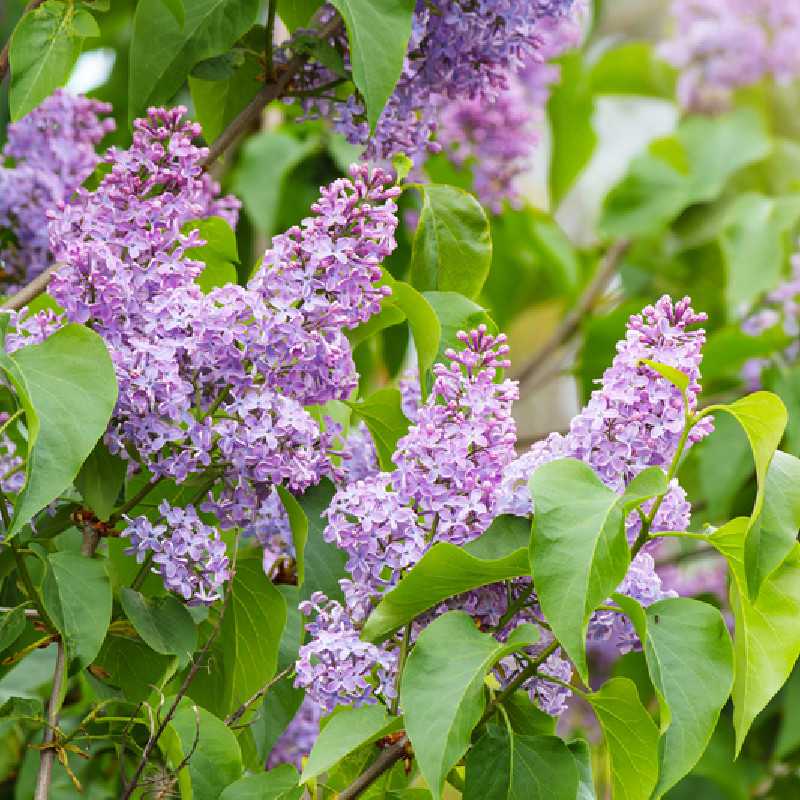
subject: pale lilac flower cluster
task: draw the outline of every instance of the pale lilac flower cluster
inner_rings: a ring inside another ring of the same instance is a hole
[[[672,10],[675,29],[673,37],[661,45],[661,54],[681,71],[677,95],[683,107],[700,111],[715,111],[728,106],[732,91],[739,87],[751,85],[768,76],[783,84],[800,76],[800,53],[796,44],[800,38],[800,5],[786,0],[673,0]]]
[[[508,366],[505,336],[491,336],[483,325],[477,330],[459,335],[463,350],[446,352],[451,365],[435,365],[432,394],[419,408],[407,435],[400,439],[393,459],[397,470],[354,481],[338,491],[327,512],[328,522],[323,536],[347,552],[349,578],[342,581],[346,607],[318,598],[304,609],[318,615],[308,628],[312,638],[301,648],[296,682],[324,707],[353,698],[362,703],[375,696],[392,697],[391,665],[397,654],[397,642],[369,646],[358,640],[358,628],[381,595],[438,540],[460,544],[480,536],[495,516],[496,496],[504,469],[514,456],[515,426],[510,410],[518,389],[512,381],[495,382],[498,370]],[[476,595],[467,599],[477,614],[482,599]]]
[[[574,0],[418,0],[412,23],[412,31],[401,75],[371,136],[362,100],[352,96],[343,102],[325,97],[309,97],[304,103],[306,114],[327,116],[352,143],[367,145],[367,157],[374,159],[387,159],[404,152],[418,162],[426,151],[439,149],[434,139],[441,109],[451,102],[476,100],[485,103],[491,102],[508,89],[513,75],[531,65],[543,62],[549,56],[546,44],[553,28],[570,13]],[[316,63],[309,67],[304,77],[304,84],[309,88],[328,86],[337,76]],[[347,47],[341,34],[330,41],[334,46]]]
[[[619,492],[646,467],[657,466],[667,470],[675,454],[686,420],[681,391],[642,361],[646,359],[676,368],[690,378],[687,396],[689,412],[696,410],[699,391],[700,365],[705,335],[703,330],[689,327],[705,320],[705,315],[695,313],[687,297],[675,304],[665,295],[655,305],[630,318],[625,339],[617,345],[617,355],[603,376],[601,389],[594,391],[588,405],[572,420],[568,434],[554,433],[537,443],[505,471],[500,505],[503,512],[524,515],[533,512],[527,482],[537,467],[560,458],[576,458],[590,465],[606,485]],[[648,604],[671,594],[663,592],[651,555],[641,551],[634,560],[627,576],[618,590]],[[674,479],[654,518],[651,531],[686,530],[689,524],[690,508],[683,488]],[[635,635],[629,621],[611,611],[597,616],[590,629],[590,637],[614,636],[624,648],[630,648]],[[710,433],[713,422],[704,420],[693,428],[687,443],[688,447]],[[635,539],[642,521],[635,513],[628,519],[628,538]]]
[[[437,140],[456,164],[470,166],[473,176],[473,187],[480,200],[494,212],[500,212],[505,200],[516,206],[521,203],[517,183],[518,179],[530,166],[533,152],[539,141],[550,86],[559,79],[560,68],[549,62],[578,44],[581,33],[582,3],[575,2],[571,14],[543,18],[537,30],[539,45],[535,57],[511,72],[507,79],[507,88],[488,100],[481,98],[458,98],[442,105]]]
[[[10,289],[26,282],[42,272],[53,263],[47,228],[48,212],[69,201],[76,190],[92,174],[100,159],[94,149],[107,133],[114,129],[114,121],[100,116],[111,112],[108,104],[71,95],[60,88],[40,105],[19,121],[9,125],[0,163],[0,276]]]
[[[202,522],[192,504],[182,508],[172,506],[164,500],[159,507],[159,512],[165,523],[155,525],[145,516],[128,519],[129,525],[125,532],[130,542],[130,547],[126,552],[136,557],[137,562],[141,563],[150,557],[154,566],[152,571],[160,575],[167,589],[178,594],[191,605],[210,604],[221,598],[224,584],[231,577],[226,547],[215,528]]]

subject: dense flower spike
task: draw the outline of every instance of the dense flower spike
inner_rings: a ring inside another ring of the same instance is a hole
[[[28,281],[46,269],[53,262],[47,228],[48,213],[69,202],[74,193],[92,173],[100,160],[94,149],[107,133],[114,129],[114,121],[100,116],[111,112],[108,104],[71,95],[60,88],[55,93],[21,120],[10,125],[7,130],[8,139],[3,149],[0,170],[0,267],[2,280],[12,286]]]
[[[755,83],[767,76],[785,82],[800,76],[800,54],[796,45],[800,34],[800,5],[784,0],[673,0],[672,8],[675,24],[674,37],[660,46],[662,55],[682,71],[677,91],[680,102],[687,108],[702,111],[713,111],[728,106],[732,90]]]
[[[319,733],[322,710],[311,698],[304,698],[299,710],[283,733],[274,745],[267,760],[267,769],[272,769],[281,764],[290,764],[301,770],[303,759],[308,756]]]
[[[129,554],[135,555],[140,564],[150,556],[154,565],[153,571],[161,575],[166,588],[177,593],[190,605],[210,604],[221,598],[223,585],[230,577],[229,561],[224,544],[215,528],[202,522],[193,506],[189,505],[184,508],[177,508],[164,501],[158,508],[164,523],[155,525],[144,516],[130,519],[126,534],[130,541]]]

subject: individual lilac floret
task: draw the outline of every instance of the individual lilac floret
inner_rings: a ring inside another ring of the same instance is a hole
[[[272,769],[281,764],[290,764],[301,770],[303,761],[309,754],[319,734],[322,709],[308,694],[304,699],[293,719],[279,738],[275,743],[267,759],[267,769]]]
[[[362,641],[350,615],[338,602],[329,600],[321,592],[315,592],[310,599],[300,605],[301,612],[307,616],[314,615],[314,619],[305,626],[310,638],[300,649],[296,667],[295,685],[306,689],[307,695],[327,713],[340,704],[360,705],[374,701],[376,693],[386,700],[391,699],[394,693],[392,675],[396,667],[396,652],[390,652],[383,646],[378,646]]]
[[[766,76],[785,84],[800,75],[800,53],[796,45],[800,37],[800,4],[783,0],[673,0],[672,9],[675,26],[674,37],[660,45],[660,53],[681,71],[677,96],[684,107],[694,110],[713,112],[728,107],[733,89],[756,83]]]
[[[434,366],[434,382],[430,397],[419,409],[415,423],[398,443],[393,459],[398,468],[392,475],[393,485],[403,503],[411,505],[424,519],[432,541],[448,541],[459,544],[474,538],[484,531],[495,515],[496,497],[504,469],[513,460],[516,431],[510,408],[518,395],[518,386],[512,381],[495,382],[497,371],[508,366],[506,338],[503,334],[494,337],[483,325],[470,333],[460,332],[457,337],[465,346],[460,352],[446,351],[450,366],[439,364]]]
[[[131,547],[125,552],[136,557],[137,562],[141,563],[148,557],[152,557],[153,571],[161,576],[167,589],[179,595],[190,605],[208,605],[221,598],[224,583],[230,579],[229,561],[225,545],[216,529],[201,520],[192,505],[181,508],[173,507],[164,500],[158,508],[165,523],[154,525],[145,515],[132,519],[126,518],[129,524],[124,533],[129,538]]]
[[[114,129],[114,120],[100,118],[112,110],[108,104],[69,94],[63,88],[58,90],[22,119],[8,126],[8,137],[0,159],[0,266],[2,280],[15,286],[28,281],[43,271],[53,263],[47,228],[48,212],[69,201],[75,191],[92,173],[100,160],[95,148],[107,133]]]

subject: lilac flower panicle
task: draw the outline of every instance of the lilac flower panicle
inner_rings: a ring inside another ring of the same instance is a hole
[[[137,562],[141,563],[148,557],[152,558],[153,570],[161,576],[167,589],[176,593],[191,605],[208,605],[222,598],[222,587],[231,577],[226,547],[215,528],[202,522],[193,506],[189,505],[184,508],[173,507],[164,500],[158,510],[165,522],[155,525],[146,517],[126,518],[129,524],[124,533],[131,543],[127,553],[136,557]]]
[[[309,754],[319,734],[322,709],[310,696],[306,696],[297,712],[285,730],[273,746],[267,760],[267,769],[272,769],[281,764],[292,764],[298,771],[302,769],[303,761]]]
[[[3,280],[14,288],[29,281],[53,263],[47,228],[48,213],[69,202],[77,189],[92,173],[100,160],[95,149],[105,135],[114,129],[114,120],[100,117],[111,112],[110,105],[58,90],[22,119],[9,125],[0,165],[0,266]]]
[[[678,87],[678,98],[685,108],[702,111],[717,111],[729,105],[732,92],[738,87],[751,85],[768,76],[783,84],[800,76],[800,54],[796,45],[800,35],[800,5],[784,0],[673,0],[672,9],[675,30],[672,38],[661,45],[660,53],[681,71]]]

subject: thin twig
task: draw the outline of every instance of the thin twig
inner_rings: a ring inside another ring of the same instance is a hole
[[[63,641],[59,638],[56,643],[57,651],[52,690],[48,704],[47,725],[44,734],[40,759],[40,764],[35,791],[34,800],[47,800],[52,776],[52,771],[56,753],[54,747],[59,713],[62,700],[62,692],[65,670],[65,654]]]
[[[10,37],[0,52],[0,83],[4,80],[9,68],[9,59]],[[46,0],[31,0],[25,8],[23,14],[23,16],[34,9],[43,4]]]
[[[291,671],[292,667],[287,667],[276,675],[266,684],[228,716],[224,721],[227,726],[231,726],[237,723],[250,707],[256,703],[260,699],[276,684],[285,678]]]
[[[612,245],[606,253],[593,278],[575,305],[564,318],[551,336],[517,376],[519,381],[523,385],[531,382],[559,349],[576,334],[579,328],[582,318],[593,308],[604,292],[618,269],[620,262],[630,246],[629,240],[620,240]]]
[[[25,609],[23,613],[25,617],[30,618],[39,618],[39,612],[34,609]],[[16,607],[4,607],[0,607],[0,614],[9,613],[16,610]]]
[[[36,277],[25,286],[0,305],[0,309],[5,310],[19,310],[25,306],[39,295],[44,292],[47,288],[51,275],[63,265],[61,262],[56,262]]]
[[[393,766],[397,762],[410,755],[408,738],[404,737],[381,752],[377,759],[357,778],[342,792],[338,796],[338,800],[354,800],[376,780]]]

